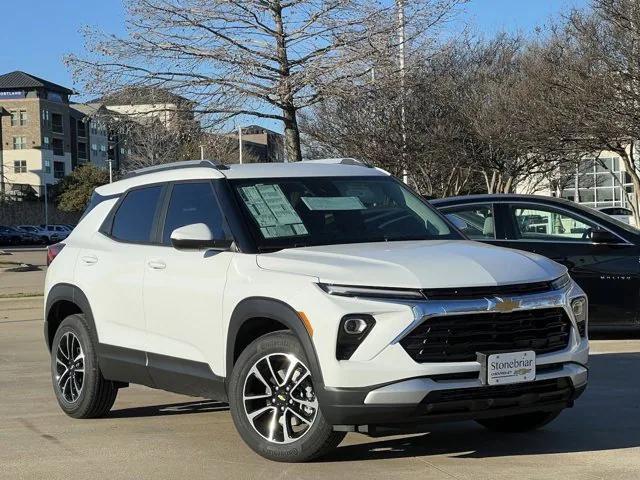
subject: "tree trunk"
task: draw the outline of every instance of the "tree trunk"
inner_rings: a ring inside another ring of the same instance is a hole
[[[271,7],[275,24],[276,40],[276,55],[278,59],[280,80],[279,85],[279,92],[281,101],[284,120],[285,134],[285,153],[288,161],[293,162],[302,160],[300,136],[297,119],[297,110],[294,103],[292,88],[290,82],[290,64],[288,59],[287,42],[287,34],[284,29],[284,24],[282,14],[282,7],[279,0],[273,3]]]
[[[289,162],[302,161],[300,134],[297,120],[296,109],[292,107],[283,111],[285,119],[284,123],[285,131],[285,149],[286,157]]]

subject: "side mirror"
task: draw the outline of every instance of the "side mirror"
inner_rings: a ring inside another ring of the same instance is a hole
[[[593,243],[620,243],[620,239],[609,231],[602,229],[595,229],[591,231],[591,239]]]
[[[171,242],[173,247],[177,249],[213,249],[226,250],[231,247],[232,241],[224,239],[214,239],[213,234],[207,225],[203,223],[196,223],[177,228],[171,234]]]

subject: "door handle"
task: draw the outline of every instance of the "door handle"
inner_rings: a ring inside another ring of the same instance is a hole
[[[158,270],[162,270],[166,268],[166,263],[160,260],[150,260],[146,263],[151,269]]]
[[[89,265],[93,265],[97,263],[98,261],[98,257],[94,255],[86,255],[81,257],[81,260],[84,264]]]

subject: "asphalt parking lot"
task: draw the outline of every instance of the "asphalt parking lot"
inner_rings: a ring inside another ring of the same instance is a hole
[[[331,456],[309,464],[278,464],[262,459],[245,446],[236,432],[226,405],[212,401],[181,396],[136,386],[121,390],[113,410],[108,418],[93,420],[75,420],[65,416],[58,407],[51,388],[48,354],[44,347],[42,332],[42,296],[18,298],[11,285],[35,286],[35,276],[19,277],[26,273],[0,272],[0,479],[112,478],[123,479],[160,478],[221,479],[286,478],[509,479],[639,479],[640,470],[640,339],[601,339],[593,341],[589,388],[576,405],[543,430],[532,433],[507,435],[491,433],[472,422],[438,425],[426,434],[375,439],[352,433]],[[40,282],[45,271],[37,270]]]

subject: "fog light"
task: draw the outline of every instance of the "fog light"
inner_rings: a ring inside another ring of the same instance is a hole
[[[336,358],[339,360],[348,360],[357,349],[367,336],[375,324],[373,316],[365,314],[350,314],[342,318],[339,326],[337,338],[336,351]]]
[[[364,319],[360,318],[348,318],[343,324],[343,329],[347,334],[354,335],[358,335],[362,333],[367,329],[368,325]]]
[[[577,325],[579,333],[582,337],[586,336],[587,327],[588,310],[588,306],[586,297],[579,297],[571,300],[571,306]]]

